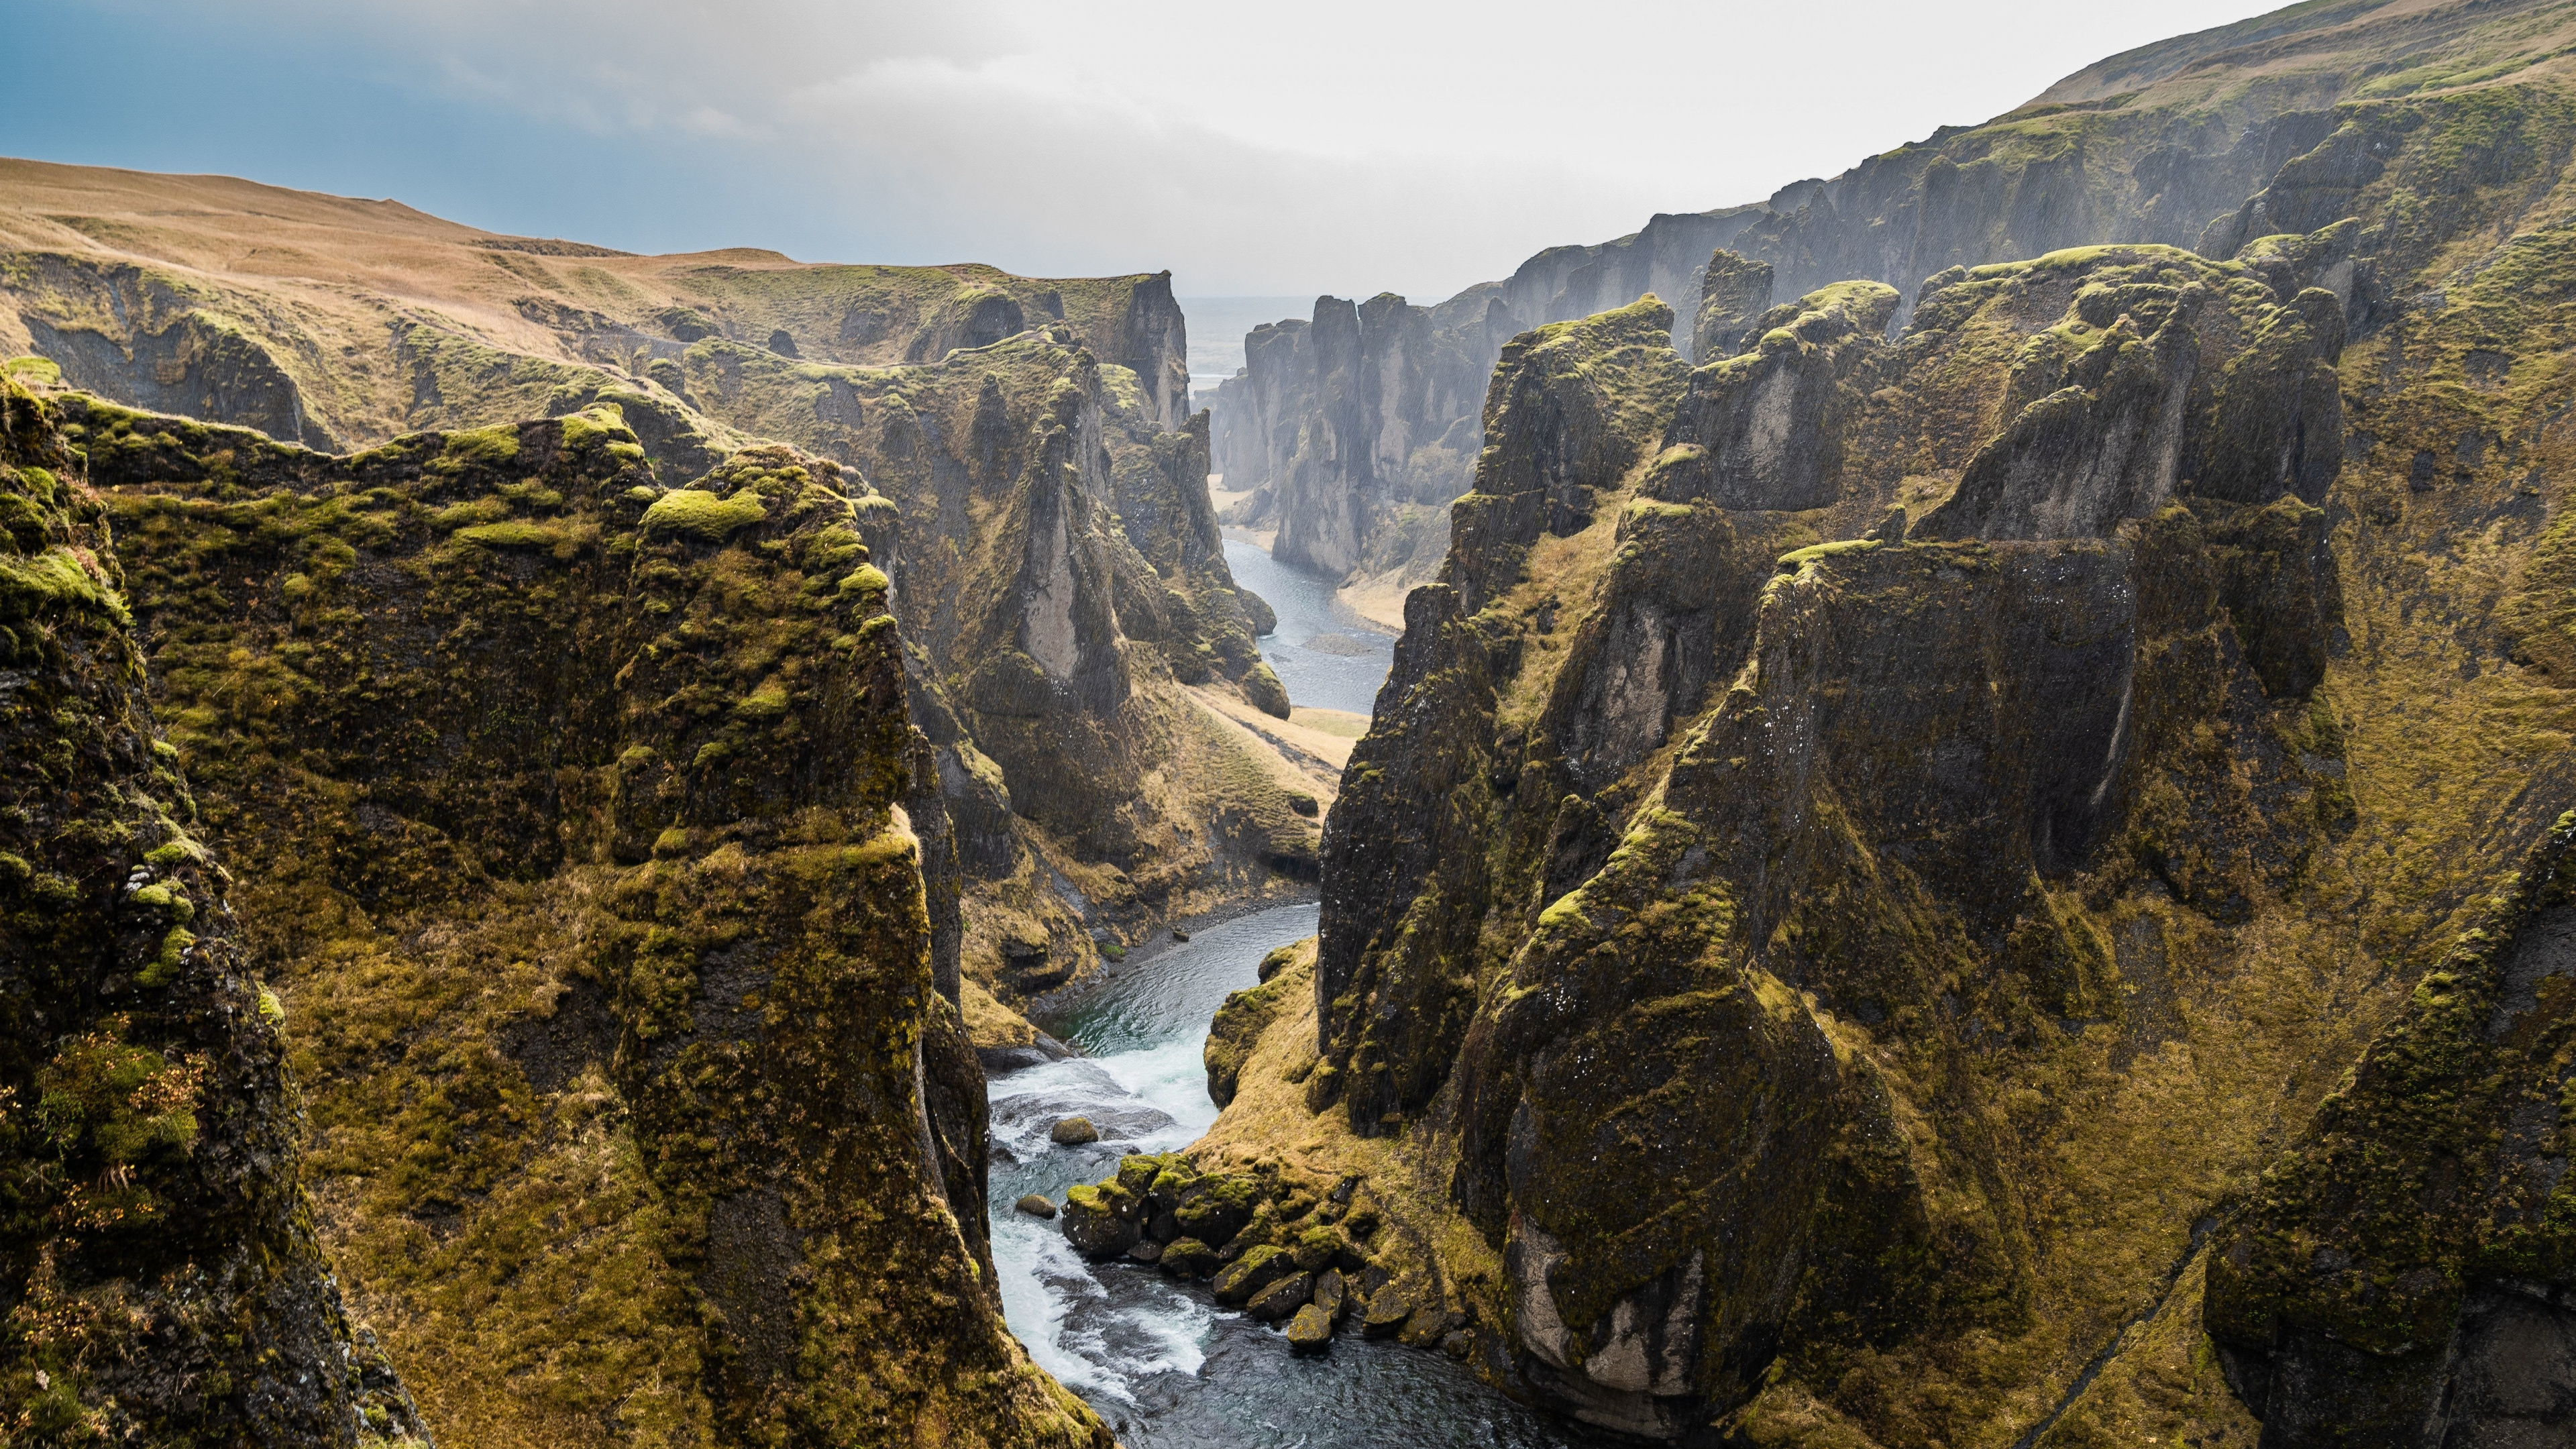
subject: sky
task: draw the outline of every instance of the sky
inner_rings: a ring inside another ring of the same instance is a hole
[[[806,260],[899,263],[980,261],[1039,277],[1171,270],[1182,296],[1403,294],[1427,302],[1511,270],[1538,249],[1632,233],[1652,214],[1748,202],[1932,132],[2004,112],[2099,57],[2274,8],[2261,0],[2164,0],[2155,6],[2042,0],[1800,0],[1796,2],[1292,0],[1258,6],[1054,0],[0,0],[0,154],[162,171],[216,172],[344,195],[387,197],[481,228],[660,252],[760,245]]]

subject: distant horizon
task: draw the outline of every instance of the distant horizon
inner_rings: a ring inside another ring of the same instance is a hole
[[[1206,14],[1174,27],[1154,7],[1117,0],[1073,13],[1027,0],[970,0],[928,11],[870,1],[750,0],[721,14],[674,0],[568,0],[537,7],[468,0],[428,9],[364,0],[62,0],[12,16],[14,44],[0,58],[0,150],[70,164],[231,176],[327,194],[387,199],[480,229],[665,255],[741,246],[858,264],[941,265],[970,257],[1023,276],[1093,276],[1171,270],[1181,293],[1210,298],[1398,294],[1427,303],[1504,275],[1541,249],[1634,233],[1651,215],[1742,203],[1953,126],[1989,120],[2107,55],[2272,9],[2258,0],[2184,0],[2145,10],[1974,0],[1934,13],[1888,0],[1819,0],[1798,9],[1619,0],[1567,28],[1546,6],[1514,0],[1460,25],[1440,6],[1324,0],[1297,13]],[[1675,76],[1687,57],[1734,58],[1724,93],[1639,75],[1641,53]],[[1445,62],[1396,84],[1348,61],[1360,36],[1372,55],[1441,54]],[[99,105],[95,70],[67,57],[115,55],[117,104]],[[1820,89],[1804,56],[1833,52],[1837,82]]]

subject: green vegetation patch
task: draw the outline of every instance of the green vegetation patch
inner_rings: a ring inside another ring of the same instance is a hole
[[[679,489],[662,496],[647,509],[641,523],[646,532],[678,535],[702,542],[721,542],[740,529],[763,520],[768,513],[758,494],[746,491],[727,498],[696,489]]]

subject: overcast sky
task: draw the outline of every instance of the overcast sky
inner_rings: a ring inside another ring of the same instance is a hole
[[[659,252],[755,244],[814,261],[989,262],[1028,275],[1173,270],[1182,295],[1404,292],[1426,302],[1509,270],[1542,246],[1617,237],[1654,214],[1746,202],[1931,132],[2005,111],[2095,58],[2273,8],[2259,0],[2168,0],[2152,5],[2030,0],[1799,0],[1795,2],[1283,0],[1256,6],[1024,0],[0,0],[0,153],[159,170],[224,172],[284,185],[399,200],[482,227]]]

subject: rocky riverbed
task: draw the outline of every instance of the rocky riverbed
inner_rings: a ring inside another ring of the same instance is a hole
[[[1442,1325],[1426,1322],[1402,1339],[1406,1318],[1373,1325],[1358,1299],[1373,1282],[1345,1217],[1336,1243],[1250,1249],[1221,1264],[1216,1252],[1231,1235],[1222,1184],[1200,1181],[1188,1217],[1219,1244],[1187,1248],[1171,1273],[1158,1260],[1167,1250],[1148,1216],[1141,1222],[1078,1210],[1047,1219],[1015,1205],[1032,1194],[1054,1206],[1102,1179],[1141,1178],[1140,1200],[1176,1159],[1160,1156],[1190,1144],[1216,1119],[1201,1054],[1210,1019],[1229,993],[1254,984],[1264,954],[1314,932],[1318,908],[1310,904],[1271,909],[1208,927],[1059,1004],[1043,1024],[1087,1055],[998,1075],[991,1084],[993,1157],[990,1193],[995,1258],[1010,1324],[1036,1360],[1098,1408],[1126,1445],[1234,1449],[1355,1449],[1392,1443],[1544,1449],[1594,1440],[1497,1395],[1437,1347]],[[1312,1341],[1335,1293],[1345,1305],[1328,1354],[1305,1356],[1291,1342],[1300,1327]],[[1057,1122],[1082,1117],[1099,1140],[1061,1145],[1053,1137]],[[1114,1250],[1092,1261],[1072,1236],[1105,1229],[1115,1238],[1089,1241]]]

